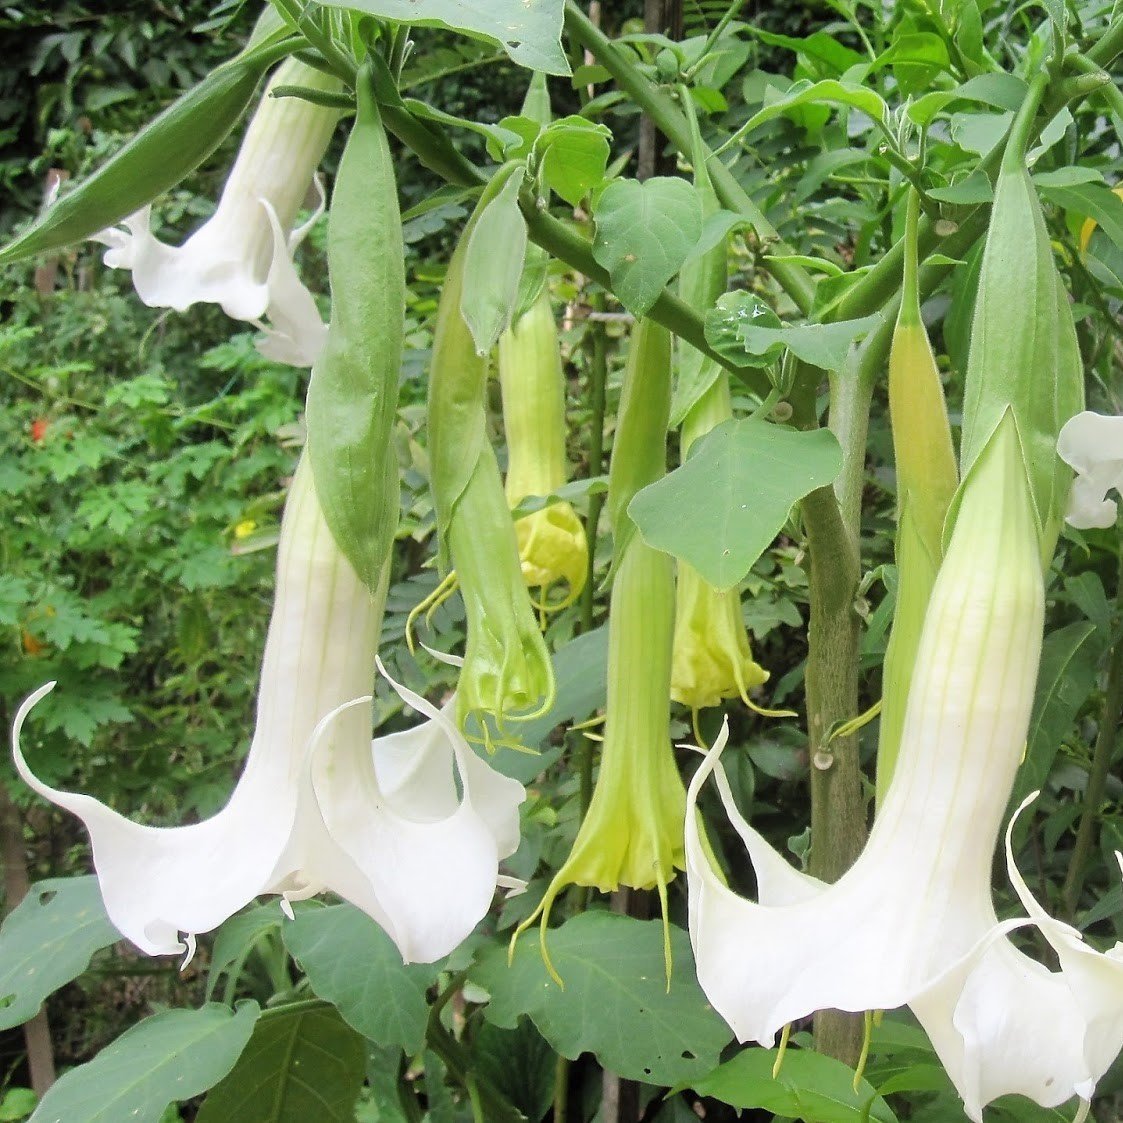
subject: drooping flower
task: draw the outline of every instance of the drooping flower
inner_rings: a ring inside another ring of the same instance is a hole
[[[280,893],[289,901],[331,889],[365,911],[387,931],[407,961],[437,959],[455,947],[486,912],[496,887],[498,862],[518,845],[517,809],[525,794],[521,784],[497,774],[475,756],[450,721],[417,696],[398,687],[404,699],[430,720],[414,730],[371,741],[371,685],[385,592],[373,596],[335,545],[316,498],[307,458],[298,467],[282,523],[275,604],[263,658],[254,738],[240,779],[226,807],[203,822],[171,829],[136,824],[89,796],[55,790],[34,776],[19,743],[29,709],[55,684],[39,689],[19,710],[13,728],[13,751],[20,776],[44,798],[80,817],[87,828],[107,913],[120,932],[148,954],[174,954],[193,947],[195,934],[211,930],[261,893]]]
[[[855,865],[833,886],[798,873],[737,813],[718,765],[722,742],[717,743],[689,785],[686,825],[691,934],[702,988],[741,1039],[770,1044],[779,1028],[818,1009],[867,1010],[912,1005],[964,1100],[968,1116],[978,1122],[985,1102],[1005,1093],[1022,1093],[1049,1107],[1078,1094],[1085,1099],[1123,1042],[1123,962],[1083,946],[1076,934],[1044,916],[1012,869],[1015,885],[1033,919],[1062,955],[1063,971],[1054,974],[1016,950],[1004,933],[1021,922],[997,923],[990,892],[991,859],[1028,728],[1041,644],[1044,597],[1037,526],[1016,426],[1007,414],[974,464],[931,599],[919,643],[898,762],[868,843]],[[712,773],[756,872],[759,902],[741,899],[719,880],[704,850],[694,812],[700,787]],[[1111,984],[1110,996],[1095,989],[1104,976]]]
[[[550,496],[567,482],[566,452],[565,389],[556,328],[548,292],[545,287],[533,305],[500,336],[498,371],[502,394],[504,426],[509,455],[505,489],[508,501],[513,508],[527,496]],[[515,520],[515,528],[524,580],[529,587],[541,589],[540,607],[553,610],[571,604],[580,594],[587,577],[588,556],[585,529],[569,501],[558,501]],[[551,588],[563,583],[563,596],[550,599]]]
[[[1123,416],[1106,416],[1085,410],[1071,418],[1061,430],[1057,444],[1058,455],[1077,472],[1070,495],[1066,519],[1072,526],[1082,529],[1109,528],[1115,524],[1117,516],[1117,500],[1107,495],[1112,490],[1123,496]]]
[[[593,795],[568,857],[554,876],[539,907],[516,931],[515,938],[541,915],[541,946],[548,970],[553,973],[546,947],[546,930],[552,905],[561,889],[572,883],[610,892],[622,886],[658,890],[663,913],[667,977],[671,970],[666,887],[684,865],[683,831],[685,792],[670,741],[670,684],[674,613],[674,576],[671,556],[645,544],[626,510],[636,491],[664,475],[665,438],[670,398],[670,337],[666,329],[644,318],[633,329],[626,366],[611,466],[607,507],[613,520],[615,544],[609,616],[607,694],[600,768]]]
[[[213,216],[180,246],[169,246],[152,235],[150,206],[132,215],[120,227],[103,230],[95,239],[109,247],[103,258],[108,267],[131,269],[135,291],[146,305],[183,311],[197,302],[218,303],[229,316],[257,324],[265,333],[260,349],[271,358],[301,366],[311,366],[322,345],[326,330],[312,297],[297,275],[292,256],[321,211],[323,204],[306,224],[292,228],[340,115],[337,110],[293,97],[274,98],[270,92],[281,86],[297,85],[317,91],[337,92],[339,81],[294,59],[286,60],[276,71],[250,124]]]
[[[724,698],[740,697],[745,704],[753,706],[748,692],[767,681],[770,674],[753,659],[737,589],[719,590],[708,583],[690,564],[680,561],[677,567],[676,606],[671,685],[671,698],[696,710],[719,705]],[[699,397],[682,421],[681,454],[684,462],[694,442],[733,415],[727,374],[720,372],[710,387]]]

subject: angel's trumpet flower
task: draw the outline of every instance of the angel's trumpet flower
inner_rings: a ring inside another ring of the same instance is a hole
[[[566,483],[566,458],[565,387],[556,328],[548,292],[545,287],[533,305],[500,336],[498,369],[509,458],[505,486],[508,502],[514,507],[527,496],[550,496]],[[531,588],[541,588],[540,608],[554,610],[572,603],[580,594],[587,577],[588,555],[584,526],[569,502],[559,501],[517,519],[515,526],[524,581]],[[562,597],[551,599],[549,590],[560,584],[565,586]]]
[[[521,785],[492,771],[469,747],[448,717],[395,683],[406,702],[430,719],[422,726],[371,741],[371,687],[386,584],[373,596],[334,542],[316,497],[307,458],[299,465],[282,522],[275,605],[265,648],[253,741],[240,779],[227,805],[210,819],[182,827],[160,828],[134,823],[90,796],[56,790],[35,777],[20,746],[21,729],[32,706],[55,684],[42,688],[21,707],[12,730],[15,762],[20,775],[39,795],[83,819],[108,915],[121,933],[148,954],[173,954],[193,948],[196,934],[210,931],[261,893],[281,893],[286,902],[331,889],[365,911],[388,932],[406,961],[432,961],[448,953],[466,936],[489,908],[498,880],[498,863],[518,846],[518,806],[526,795]]]
[[[1012,879],[1027,910],[1060,955],[1063,971],[1054,974],[1012,947],[1004,932],[1026,921],[997,923],[989,889],[993,852],[1028,730],[1041,645],[1044,597],[1037,525],[1020,442],[1012,416],[1007,413],[974,463],[930,601],[916,657],[899,755],[887,795],[862,856],[836,884],[825,885],[796,871],[737,813],[718,763],[724,738],[715,745],[689,786],[686,824],[691,936],[703,990],[741,1039],[770,1044],[779,1028],[820,1008],[860,1011],[912,1005],[962,1096],[969,1118],[979,1121],[983,1105],[1004,1093],[1021,1093],[1048,1107],[1077,1095],[1086,1098],[1123,1043],[1123,959],[1089,949],[1075,932],[1043,915],[1010,862]],[[738,898],[717,876],[702,844],[695,811],[699,790],[715,774],[727,810],[749,853],[758,880],[759,902]]]
[[[326,330],[312,297],[297,275],[292,256],[320,212],[298,229],[293,226],[339,118],[339,110],[292,96],[274,97],[271,92],[282,86],[300,86],[315,93],[338,93],[339,81],[293,58],[278,67],[250,123],[213,215],[179,247],[160,242],[151,231],[151,207],[142,208],[117,227],[102,231],[95,239],[110,247],[103,258],[109,267],[131,269],[134,286],[144,304],[182,311],[198,302],[218,303],[231,318],[254,322],[266,332],[259,348],[267,357],[300,366],[311,366],[322,346]]]

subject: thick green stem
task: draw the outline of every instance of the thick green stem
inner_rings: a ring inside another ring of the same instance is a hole
[[[1095,44],[1085,52],[1085,57],[1098,67],[1107,68],[1119,54],[1123,53],[1123,16],[1115,20]]]
[[[859,649],[859,621],[853,607],[861,571],[855,537],[844,523],[833,489],[821,487],[805,498],[801,507],[808,537],[810,594],[809,648],[806,672],[807,723],[811,769],[811,874],[832,883],[845,872],[861,852],[866,836],[866,820],[856,735],[831,738],[834,727],[857,713]],[[815,1040],[818,1051],[853,1065],[860,1054],[863,1024],[861,1016],[827,1009],[815,1015]],[[830,941],[835,934],[825,931],[815,936]]]
[[[601,30],[573,3],[569,1],[566,8],[566,28],[570,36],[593,55],[609,72],[621,88],[639,106],[686,159],[690,159],[693,150],[689,122],[670,96],[644,76]],[[706,163],[716,191],[724,206],[747,217],[761,239],[778,239],[777,232],[761,210],[719,158],[710,155]],[[813,304],[815,285],[802,266],[773,261],[769,267],[772,275],[802,312],[807,313]],[[774,251],[781,256],[788,251],[778,240]]]
[[[1087,864],[1100,820],[1105,789],[1115,750],[1116,740],[1123,712],[1123,641],[1118,641],[1110,655],[1107,683],[1097,738],[1083,802],[1083,808],[1062,892],[1062,903],[1065,915],[1070,921],[1075,918],[1085,878]],[[1123,553],[1121,553],[1118,590],[1116,600],[1117,609],[1123,609]]]

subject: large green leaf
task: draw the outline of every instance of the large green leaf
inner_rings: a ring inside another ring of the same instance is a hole
[[[580,914],[548,933],[550,956],[565,985],[563,990],[547,975],[535,934],[524,934],[508,967],[506,947],[494,946],[485,951],[470,972],[470,979],[492,995],[484,1016],[498,1026],[512,1028],[527,1014],[554,1048],[572,1060],[585,1051],[593,1052],[604,1067],[627,1078],[655,1084],[691,1083],[713,1067],[732,1033],[711,1007],[695,980],[693,957],[686,932],[672,926],[671,939],[674,970],[669,992],[666,985],[662,924],[598,911]]]
[[[642,182],[630,179],[613,181],[598,199],[595,212],[596,228],[593,250],[597,262],[610,271],[615,292],[624,305],[637,316],[642,316],[652,307],[665,285],[676,273],[701,236],[703,224],[701,200],[693,186],[686,180],[672,177],[655,177]]]
[[[213,1003],[194,1010],[176,1009],[159,1013],[135,1025],[89,1062],[66,1073],[44,1096],[31,1123],[158,1123],[169,1104],[196,1096],[214,1086],[231,1070],[249,1040],[260,1012],[255,1002],[240,1002],[236,1010]]]
[[[781,529],[793,505],[810,492],[831,483],[841,468],[841,449],[830,430],[793,431],[760,420],[747,419],[722,423],[698,442],[686,463],[638,493],[628,509],[646,542],[691,564],[714,587],[725,590],[738,584]]]
[[[95,952],[118,941],[121,937],[106,916],[96,876],[44,880],[34,885],[0,927],[0,1030],[16,1026],[33,1017],[50,994],[82,973]]]
[[[529,69],[543,71],[549,74],[568,75],[571,71],[560,42],[565,0],[487,0],[483,3],[466,0],[319,0],[327,6],[342,7],[365,12],[380,18],[410,24],[441,27],[497,42],[513,61]]]
[[[502,1028],[486,1021],[472,1036],[472,1059],[475,1070],[533,1123],[539,1123],[548,1111],[553,1100],[557,1059],[555,1053],[530,1020],[523,1018],[515,1029]]]
[[[282,929],[286,946],[308,976],[315,994],[335,1004],[346,1021],[363,1035],[382,1045],[397,1045],[414,1054],[423,1044],[428,1010],[425,991],[437,973],[432,965],[404,965],[397,949],[386,933],[363,912],[346,903],[299,915]]]
[[[853,1087],[854,1071],[840,1061],[812,1051],[791,1049],[786,1053],[777,1077],[772,1076],[777,1051],[750,1047],[693,1085],[695,1091],[718,1099],[738,1109],[760,1109],[807,1123],[897,1123],[895,1114],[867,1081],[861,1079],[856,1092]]]
[[[299,1003],[290,1008],[273,1009],[259,1019],[247,1046],[232,1071],[209,1094],[196,1118],[198,1123],[353,1123],[355,1102],[364,1077],[366,1055],[362,1038],[329,1005]]]

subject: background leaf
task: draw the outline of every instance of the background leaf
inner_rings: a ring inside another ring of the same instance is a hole
[[[560,43],[565,0],[534,0],[533,4],[518,0],[489,0],[485,3],[465,3],[461,0],[321,0],[327,6],[344,7],[407,24],[437,26],[496,41],[513,61],[529,69],[560,75],[570,75],[570,67]]]
[[[854,1070],[837,1060],[809,1050],[788,1049],[777,1077],[772,1076],[777,1053],[774,1049],[749,1048],[693,1085],[700,1094],[712,1096],[739,1109],[761,1109],[808,1123],[897,1123],[895,1114],[867,1081],[861,1079],[856,1092],[853,1087]]]

